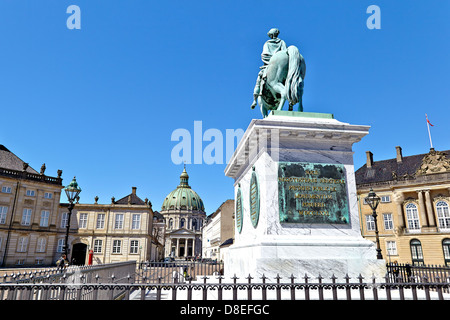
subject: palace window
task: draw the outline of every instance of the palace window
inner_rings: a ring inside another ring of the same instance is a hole
[[[168,228],[171,229],[173,229],[173,220],[171,217],[169,220],[169,224]]]
[[[130,243],[130,254],[137,254],[139,250],[139,241],[137,240],[131,240]]]
[[[63,252],[65,245],[65,240],[64,238],[60,238],[59,240],[58,238],[57,248],[57,252],[59,253]]]
[[[87,228],[87,226],[88,214],[86,213],[81,213],[79,217],[79,228]]]
[[[35,191],[33,190],[26,190],[26,195],[29,196],[35,196]]]
[[[438,220],[439,228],[443,229],[447,229],[450,228],[450,219],[449,206],[447,202],[443,201],[438,201],[436,204],[436,209]]]
[[[393,230],[393,222],[392,213],[386,213],[382,215],[384,216],[383,217],[384,225],[385,230]]]
[[[121,252],[121,240],[113,240],[113,244],[112,251],[113,254],[120,254]]]
[[[50,211],[47,210],[43,210],[41,211],[40,226],[44,227],[48,227],[49,223],[49,221]]]
[[[4,206],[0,206],[0,224],[6,224],[6,220],[7,212],[8,207]]]
[[[46,248],[46,238],[42,237],[39,237],[37,241],[36,252],[45,252]]]
[[[411,255],[413,265],[424,265],[424,261],[422,248],[420,240],[414,239],[410,241]]]
[[[45,192],[44,194],[44,198],[48,199],[52,199],[53,194],[49,192]]]
[[[28,237],[19,237],[18,245],[17,248],[17,252],[26,252],[27,250],[28,241]]]
[[[443,240],[442,243],[444,255],[444,261],[446,266],[450,266],[450,239],[447,238]]]
[[[391,201],[390,195],[386,195],[379,197],[381,198],[381,202],[384,203],[392,202]]]
[[[99,229],[103,229],[104,227],[105,219],[105,215],[104,213],[100,213],[97,215],[97,219],[96,228]]]
[[[140,229],[141,215],[139,214],[133,214],[132,217],[132,228],[133,230],[137,230]]]
[[[397,250],[396,242],[394,241],[387,241],[386,243],[387,253],[388,251],[388,256],[397,255],[398,255]]]
[[[30,225],[31,223],[31,218],[32,210],[30,209],[23,209],[23,211],[21,225]]]
[[[93,252],[96,253],[101,253],[102,251],[102,247],[103,241],[99,239],[95,239],[97,240],[94,240],[94,245]]]
[[[68,223],[68,213],[66,212],[64,213],[62,213],[61,225],[59,226],[62,228],[66,228]]]
[[[367,231],[375,231],[375,221],[373,216],[371,215],[366,215],[366,223]]]
[[[124,215],[122,214],[116,214],[115,217],[115,229],[123,229],[123,227]]]
[[[183,217],[180,221],[180,228],[183,228],[185,225],[185,220]]]
[[[192,229],[194,230],[198,230],[197,219],[193,218],[192,223]]]
[[[2,193],[11,193],[11,187],[5,186],[3,186],[2,189]]]
[[[408,203],[405,208],[406,208],[406,212],[408,228],[410,230],[420,230],[420,227],[419,218],[417,206],[413,203]]]

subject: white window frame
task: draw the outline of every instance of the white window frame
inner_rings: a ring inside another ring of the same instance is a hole
[[[67,212],[63,212],[61,218],[61,223],[60,227],[63,228],[67,228],[68,217],[69,213]]]
[[[412,203],[409,203],[405,205],[408,229],[410,231],[420,231],[420,222],[418,209],[416,204]]]
[[[44,194],[44,198],[47,199],[52,199],[53,197],[53,193],[49,192],[45,192]]]
[[[8,186],[3,186],[2,189],[2,193],[11,193],[12,188]]]
[[[93,252],[96,253],[102,253],[103,241],[102,239],[95,239],[94,241],[94,245]]]
[[[46,210],[42,210],[41,213],[40,222],[40,226],[43,227],[48,227],[49,225],[49,223],[50,211]]]
[[[391,196],[389,195],[384,195],[380,196],[380,202],[383,203],[387,203],[391,202]]]
[[[375,231],[375,221],[373,216],[371,215],[366,215],[366,225],[367,231]]]
[[[23,237],[19,237],[17,247],[17,252],[27,252],[28,241],[28,237],[26,236],[21,236]]]
[[[397,241],[387,240],[386,243],[386,248],[388,255],[389,256],[398,255],[397,247],[396,242]]]
[[[80,213],[79,218],[79,223],[78,227],[82,229],[86,229],[87,227],[88,217],[88,213]]]
[[[104,229],[105,221],[105,213],[98,213],[97,216],[96,229]]]
[[[393,222],[393,218],[392,213],[384,213],[383,215],[384,229],[387,230],[393,230],[394,226]]]
[[[65,238],[60,238],[59,240],[58,238],[57,247],[57,252],[60,253],[64,251],[65,243]]]
[[[6,220],[8,208],[7,206],[0,206],[0,224],[6,224]]]
[[[139,252],[139,240],[130,240],[130,252],[128,253],[133,254],[138,254]]]
[[[27,226],[31,225],[31,222],[32,210],[33,209],[25,208],[23,210],[22,216],[21,225]]]
[[[45,237],[41,237],[37,239],[37,241],[36,252],[40,252],[41,253],[46,251],[46,245],[47,239]]]
[[[132,217],[132,230],[139,230],[141,225],[141,214],[133,214]]]
[[[116,213],[115,216],[115,220],[114,229],[123,229],[124,218],[124,214],[122,213]]]
[[[35,190],[33,190],[27,189],[26,192],[26,196],[30,196],[34,197],[35,195]]]
[[[447,202],[445,201],[439,200],[441,201],[436,202],[435,207],[438,220],[438,224],[440,229],[450,229],[450,215],[449,206]]]
[[[112,250],[112,254],[121,254],[121,250],[122,240],[113,240]]]

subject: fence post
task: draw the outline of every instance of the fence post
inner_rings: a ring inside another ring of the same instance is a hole
[[[430,293],[430,289],[429,280],[427,276],[425,275],[423,278],[424,286],[426,298],[426,300],[431,300]]]
[[[334,274],[333,274],[331,278],[332,280],[332,286],[333,300],[337,300],[337,294],[336,279],[337,279]]]
[[[251,279],[253,279],[250,274],[249,274],[247,278],[248,279],[247,294],[247,298],[250,302],[252,299],[252,292],[251,283]]]
[[[281,300],[281,293],[280,280],[281,278],[278,273],[276,278],[277,282],[277,285],[276,290],[277,300]]]
[[[322,284],[323,277],[319,274],[318,278],[317,276],[318,282],[318,286],[319,300],[324,300],[324,294],[323,296],[324,288]]]
[[[191,281],[193,280],[189,279],[188,278],[188,283],[189,283],[188,287],[188,291],[187,294],[188,292],[187,300],[192,300],[192,290]]]
[[[266,291],[267,289],[265,284],[267,277],[266,279],[265,274],[263,274],[261,278],[262,280],[262,300],[267,300],[267,291]]]
[[[360,300],[365,300],[364,287],[366,286],[363,284],[363,280],[364,278],[360,273],[358,278],[359,280],[359,286]]]
[[[378,290],[376,282],[376,278],[373,274],[372,279],[372,284],[373,296],[374,300],[378,300]]]
[[[348,274],[348,272],[345,277],[346,283],[346,294],[347,300],[351,300],[351,288],[349,282],[350,284],[350,278]]]
[[[295,300],[295,288],[294,281],[296,277],[295,278],[293,274],[291,274],[291,289],[290,287],[291,295],[291,300]]]
[[[385,276],[386,288],[386,294],[387,300],[392,300],[391,295],[391,288],[389,282],[389,276],[387,275]]]
[[[203,287],[202,289],[203,293],[202,291],[203,295],[202,298],[203,300],[207,300],[207,285],[206,280],[209,279],[206,275],[203,278],[204,282],[203,280]]]
[[[218,277],[219,283],[219,285],[217,289],[218,291],[218,300],[222,300],[222,281],[223,277],[221,276]]]
[[[440,278],[439,276],[436,276],[436,283],[437,281],[436,289],[438,293],[439,300],[443,300],[444,299],[443,296],[442,288]]]
[[[157,293],[156,298],[157,300],[161,300],[161,292],[162,290],[161,285],[162,281],[162,277],[159,277],[158,280]]]
[[[233,300],[237,300],[237,288],[236,281],[238,278],[237,279],[236,275],[235,273],[233,279],[232,277],[233,281]]]
[[[308,280],[309,278],[307,274],[305,273],[304,279],[305,287],[305,300],[310,300],[309,289]],[[320,278],[320,275],[319,276]]]

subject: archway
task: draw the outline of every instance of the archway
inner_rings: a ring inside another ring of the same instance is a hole
[[[86,244],[82,243],[78,243],[73,245],[72,251],[71,262],[72,265],[85,265],[86,260],[87,246]]]

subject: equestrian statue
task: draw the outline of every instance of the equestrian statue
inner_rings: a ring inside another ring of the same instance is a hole
[[[266,117],[271,110],[282,110],[286,100],[289,102],[289,111],[293,111],[293,106],[298,103],[298,111],[303,112],[303,108],[302,99],[306,67],[304,59],[297,47],[293,46],[286,47],[285,42],[278,38],[279,30],[274,28],[267,33],[270,39],[264,45],[261,57],[264,64],[260,68],[253,94],[254,98],[251,108],[254,109],[259,103],[263,117]]]

